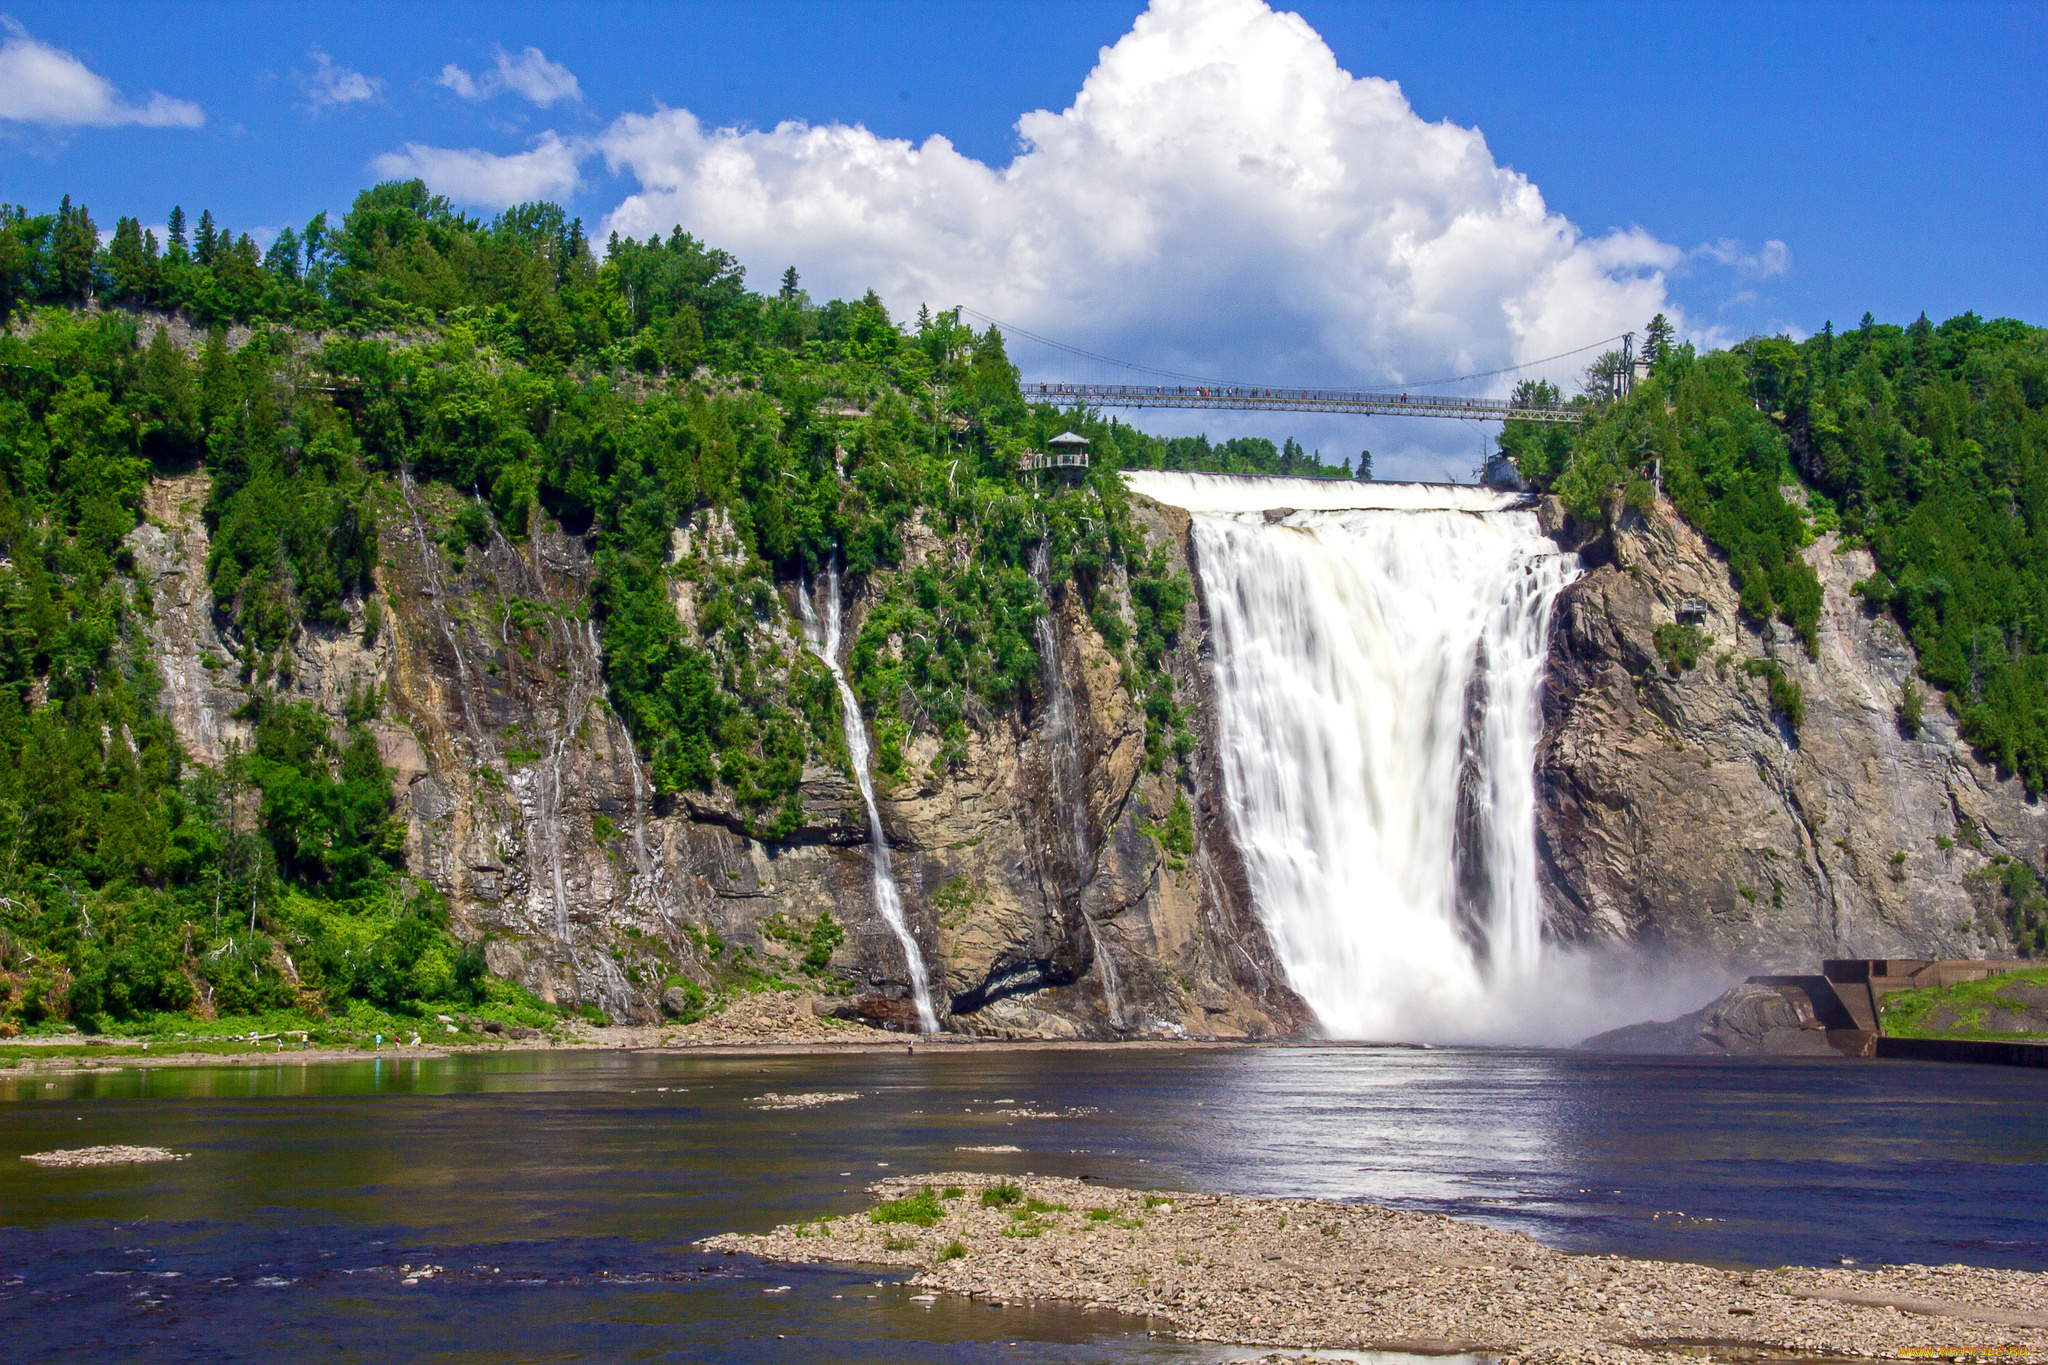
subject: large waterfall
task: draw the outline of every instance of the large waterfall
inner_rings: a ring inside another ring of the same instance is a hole
[[[1194,512],[1192,534],[1212,635],[1222,772],[1230,826],[1245,857],[1254,903],[1291,983],[1333,1037],[1465,1038],[1488,1032],[1493,1001],[1533,976],[1543,950],[1534,848],[1534,765],[1550,606],[1578,571],[1511,496],[1476,487],[1127,472],[1132,490]]]

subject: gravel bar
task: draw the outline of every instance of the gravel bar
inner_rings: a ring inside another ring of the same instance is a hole
[[[189,1155],[158,1147],[122,1145],[102,1145],[76,1149],[63,1149],[23,1155],[21,1159],[39,1166],[58,1168],[77,1168],[182,1161]]]
[[[784,1262],[856,1263],[912,1270],[912,1285],[1002,1302],[1054,1299],[1152,1316],[1182,1338],[1261,1347],[1487,1353],[1530,1362],[1801,1358],[1926,1359],[1938,1352],[1981,1360],[2048,1359],[2048,1274],[1961,1266],[1786,1268],[1750,1271],[1554,1251],[1527,1237],[1432,1214],[1348,1203],[1133,1191],[1057,1177],[1006,1178],[957,1172],[890,1178],[869,1186],[878,1210],[779,1228],[762,1235],[725,1234],[705,1240],[712,1248]]]

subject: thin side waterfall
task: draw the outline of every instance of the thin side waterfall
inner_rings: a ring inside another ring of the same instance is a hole
[[[1578,575],[1576,558],[1559,552],[1514,498],[1482,488],[1129,473],[1132,490],[1193,510],[1194,549],[1208,608],[1227,816],[1246,860],[1253,900],[1290,982],[1333,1037],[1468,1037],[1484,1031],[1499,999],[1535,973],[1544,955],[1534,842],[1534,768],[1549,617],[1557,593]],[[1480,808],[1459,846],[1461,787]],[[1461,905],[1460,864],[1484,874],[1467,877]]]
[[[1098,926],[1079,906],[1080,894],[1092,875],[1092,857],[1089,845],[1085,787],[1071,692],[1067,684],[1050,611],[1052,604],[1047,543],[1042,538],[1032,551],[1031,571],[1047,601],[1048,612],[1036,621],[1037,642],[1047,673],[1046,739],[1051,749],[1047,765],[1052,779],[1058,848],[1052,873],[1062,903],[1071,900],[1088,933],[1092,958],[1098,968],[1111,1027],[1121,1030],[1125,1025],[1115,964],[1104,945]]]
[[[835,680],[842,704],[843,732],[868,819],[873,893],[877,908],[899,942],[905,957],[921,1031],[936,1033],[938,1026],[931,1000],[928,972],[920,947],[908,927],[893,869],[891,855],[870,775],[870,745],[860,705],[837,660],[842,630],[842,611],[836,558],[827,571],[827,613],[821,628],[807,583],[799,582],[798,603],[805,638],[810,651],[824,663]]]

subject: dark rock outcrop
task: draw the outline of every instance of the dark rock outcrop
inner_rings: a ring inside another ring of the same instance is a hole
[[[1805,994],[1754,983],[1745,983],[1732,988],[1707,1006],[1672,1021],[1639,1023],[1596,1035],[1579,1044],[1582,1049],[1609,1053],[1750,1056],[1775,1055],[1839,1056]]]

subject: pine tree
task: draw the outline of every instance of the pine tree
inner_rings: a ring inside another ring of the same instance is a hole
[[[302,234],[303,276],[306,281],[317,288],[322,287],[330,262],[330,234],[327,222],[327,215],[324,210],[308,222]]]
[[[1360,481],[1369,481],[1373,478],[1372,469],[1372,456],[1370,450],[1361,450],[1353,478]]]
[[[146,251],[142,232],[138,221],[133,216],[124,216],[118,219],[113,239],[107,251],[107,269],[117,297],[131,302],[146,302],[153,291],[154,261],[150,259],[153,253]]]
[[[194,252],[194,257],[201,266],[209,267],[213,265],[219,240],[222,234],[216,229],[210,210],[202,210],[197,229]]]
[[[787,267],[781,278],[780,297],[784,300],[793,300],[799,292],[799,275],[794,265]]]
[[[47,252],[58,294],[82,301],[91,297],[93,290],[93,262],[98,249],[98,233],[85,206],[73,207],[67,194],[62,200]]]
[[[279,279],[288,283],[297,283],[300,277],[299,237],[288,225],[281,230],[264,258],[264,268]]]
[[[1641,356],[1654,368],[1664,363],[1672,351],[1675,339],[1675,329],[1663,313],[1658,313],[1648,325]]]
[[[182,207],[174,205],[167,220],[167,253],[171,258],[181,260],[187,257],[188,249],[186,230],[186,216]]]
[[[180,459],[200,452],[202,434],[197,393],[194,386],[191,365],[171,341],[168,328],[159,326],[144,349],[139,368],[137,388],[142,398],[143,435],[150,446]]]

